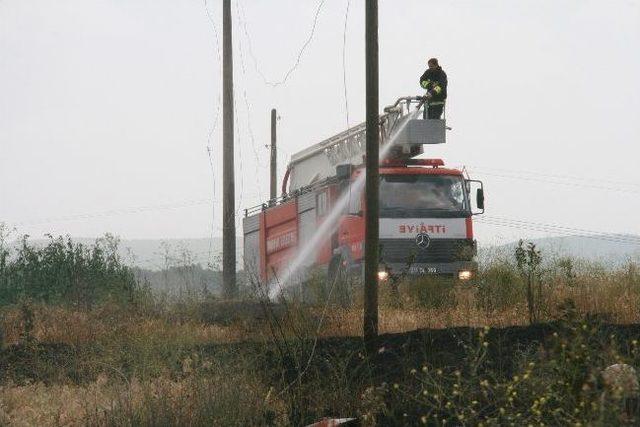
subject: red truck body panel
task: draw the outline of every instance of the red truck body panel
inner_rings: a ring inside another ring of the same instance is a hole
[[[261,223],[260,227],[261,259],[261,279],[265,281],[269,280],[281,270],[283,266],[287,264],[297,249],[298,245],[298,225],[297,206],[296,199],[290,200],[290,202],[269,208],[261,213],[264,219]]]
[[[265,283],[278,279],[296,256],[298,248],[306,243],[301,241],[302,215],[298,201],[301,196],[297,195],[274,206],[265,206],[259,214],[259,277]],[[365,228],[364,223],[364,194],[354,195],[360,199],[361,212],[345,212],[339,220],[336,232],[326,238],[322,244],[315,250],[313,265],[327,267],[334,255],[334,248],[348,248],[351,260],[357,262],[363,258]],[[306,197],[313,203],[312,217],[306,226],[315,230],[325,219],[339,197],[339,186],[334,182],[315,187],[307,192]],[[380,175],[420,175],[463,176],[462,170],[440,167],[410,166],[394,166],[381,166]],[[473,231],[472,218],[464,218],[467,239],[473,239]],[[362,169],[355,169],[350,177],[352,182],[362,173]]]

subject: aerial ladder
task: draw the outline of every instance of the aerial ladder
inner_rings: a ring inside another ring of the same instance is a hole
[[[355,166],[363,164],[365,152],[366,123],[362,123],[292,155],[283,183],[282,194],[298,191],[334,175],[336,166],[343,164],[350,164]],[[424,97],[401,97],[394,104],[384,108],[384,112],[380,117],[380,140],[381,148],[390,142],[394,147],[389,150],[387,157],[391,159],[406,159],[418,156],[424,152],[423,144],[442,144],[446,142],[445,133],[447,128],[445,120],[426,120],[419,117],[423,107],[426,108]]]

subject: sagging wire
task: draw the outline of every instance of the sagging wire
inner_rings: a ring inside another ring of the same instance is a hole
[[[245,67],[243,50],[241,38],[238,38],[238,45],[240,57],[240,62],[242,73],[244,79],[243,96],[247,117],[247,123],[249,135],[257,167],[266,168],[266,166],[261,165],[259,155],[256,147],[255,138],[251,121],[251,116],[250,105],[249,105],[246,87],[246,69]],[[259,174],[255,174],[256,181],[256,185],[260,199],[260,200],[264,200],[260,182]],[[236,17],[239,26],[240,24],[239,12]],[[235,3],[239,6],[239,2]]]
[[[253,52],[251,40],[244,17],[244,10],[240,2],[238,2],[239,10],[242,17],[240,18],[242,23],[243,31],[248,41],[248,52],[253,61],[255,70],[263,80],[264,84],[273,88],[280,86],[286,83],[290,77],[300,64],[303,54],[311,42],[314,36],[319,16],[326,0],[320,0],[315,13],[311,29],[307,38],[299,50],[295,61],[285,74],[283,78],[277,81],[272,81],[267,78],[260,68],[257,60]]]
[[[211,144],[212,136],[217,127],[221,106],[221,95],[218,91],[217,98],[217,104],[213,122],[209,130],[207,137],[207,144],[206,148],[212,175],[213,197],[215,201],[216,196],[216,182],[215,169],[212,156],[213,148]],[[221,63],[221,59],[219,38],[216,24],[209,9],[207,0],[203,0],[206,15],[210,23],[215,38],[216,58],[219,66]],[[213,252],[213,243],[215,224],[215,202],[212,205],[209,247],[209,259]]]
[[[350,126],[349,114],[348,95],[347,87],[346,68],[346,50],[347,32],[347,28],[349,12],[350,4],[351,0],[347,0],[344,23],[343,34],[342,58],[343,74],[343,82],[344,92],[345,108],[346,120],[347,130]]]
[[[476,219],[476,223],[510,228],[523,229],[561,235],[567,237],[584,237],[593,239],[640,246],[640,236],[629,235],[625,234],[604,232],[594,230],[564,226],[556,224],[550,224],[500,217],[485,216]]]

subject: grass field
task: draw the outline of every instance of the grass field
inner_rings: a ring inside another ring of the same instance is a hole
[[[538,264],[501,258],[485,265],[475,284],[453,284],[435,279],[401,283],[397,293],[385,284],[380,291],[380,339],[366,346],[361,339],[362,310],[357,297],[349,307],[336,304],[302,305],[290,300],[273,305],[251,298],[225,303],[196,293],[168,300],[131,285],[126,271],[106,252],[77,267],[74,282],[58,277],[56,298],[25,292],[16,296],[7,291],[24,287],[7,285],[24,276],[26,266],[0,262],[0,278],[6,301],[0,309],[1,350],[0,355],[0,424],[15,425],[302,425],[327,417],[356,417],[364,425],[637,425],[637,400],[633,392],[610,386],[602,375],[603,368],[616,363],[640,364],[640,272],[632,261],[613,272],[600,266],[567,259],[547,260]],[[114,295],[94,291],[80,273],[107,283],[113,273],[121,283],[122,294]],[[41,259],[50,263],[35,270],[49,274],[56,262],[77,263],[60,248]],[[96,258],[110,262],[111,270],[96,265]],[[73,284],[82,283],[81,295]],[[32,253],[30,268],[37,264]],[[65,291],[77,298],[64,298]]]

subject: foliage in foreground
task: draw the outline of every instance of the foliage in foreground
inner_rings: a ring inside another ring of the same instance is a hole
[[[382,290],[381,324],[389,331],[433,327],[435,317],[442,319],[442,325],[522,325],[536,320],[550,323],[504,329],[456,328],[382,337],[375,347],[366,348],[359,339],[334,336],[360,333],[360,309],[340,307],[344,301],[312,307],[285,301],[276,308],[262,301],[223,304],[212,300],[164,300],[138,291],[106,241],[100,250],[80,248],[69,241],[53,240],[43,249],[29,248],[16,258],[2,257],[2,304],[16,303],[0,308],[4,343],[0,353],[0,424],[129,425],[303,425],[327,416],[356,416],[366,425],[635,425],[637,401],[618,390],[605,387],[601,373],[604,368],[618,362],[640,367],[639,326],[613,326],[601,321],[638,322],[640,274],[633,262],[615,272],[567,260],[540,260],[525,253],[486,265],[475,284],[464,287],[434,280],[402,283],[395,292]],[[90,283],[83,294],[77,290],[77,276]],[[120,304],[138,295],[147,297],[138,304]],[[384,326],[396,314],[405,323]]]
[[[402,425],[402,420],[410,424],[445,425],[477,425],[481,426],[524,425],[593,425],[600,426],[633,425],[640,422],[637,389],[633,390],[604,386],[602,371],[612,364],[625,362],[637,365],[640,360],[640,353],[636,339],[625,343],[624,356],[619,350],[615,335],[605,336],[597,324],[571,318],[563,321],[542,348],[524,348],[513,373],[504,374],[487,366],[497,362],[489,353],[496,343],[491,340],[488,328],[479,330],[476,341],[466,344],[467,356],[466,363],[460,366],[434,367],[428,363],[412,368],[402,382],[368,387],[363,394],[368,406],[362,416],[373,423]]]
[[[122,262],[117,252],[118,239],[108,235],[99,240],[91,247],[87,247],[68,238],[50,236],[47,244],[41,248],[30,244],[26,235],[14,254],[6,245],[4,230],[0,224],[0,305],[13,304],[25,299],[54,304],[64,303],[79,306],[90,306],[96,303],[108,301],[116,301],[122,303],[132,302],[140,292],[139,288],[132,270]]]
[[[314,322],[305,331],[295,306],[271,325],[283,333],[256,335],[253,342],[214,344],[237,335],[248,336],[249,330],[235,325],[205,325],[159,313],[137,314],[120,306],[98,308],[85,313],[34,306],[32,314],[18,311],[11,315],[31,317],[32,330],[19,334],[12,332],[12,343],[0,352],[0,367],[4,373],[0,391],[0,421],[16,423],[31,419],[36,424],[109,425],[302,425],[326,416],[356,416],[367,425],[632,425],[632,401],[618,391],[604,388],[601,371],[615,362],[640,366],[639,327],[610,326],[580,315],[569,302],[561,308],[562,318],[553,324],[501,329],[477,328],[434,331],[426,335],[406,334],[380,340],[374,348],[367,349],[358,338],[313,339]],[[43,331],[42,324],[54,326],[61,316],[68,316],[75,330]]]

